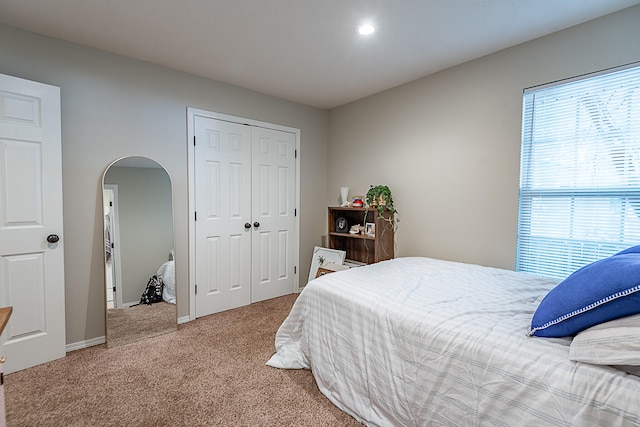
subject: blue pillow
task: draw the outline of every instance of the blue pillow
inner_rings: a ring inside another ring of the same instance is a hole
[[[616,254],[614,255],[619,255],[629,253],[640,253],[640,246],[634,246],[632,247],[631,247],[619,252]]]
[[[572,336],[585,329],[603,322],[630,315],[640,313],[640,252],[633,252],[640,247],[635,247],[587,265],[577,270],[550,291],[543,299],[533,315],[529,336],[552,337]]]

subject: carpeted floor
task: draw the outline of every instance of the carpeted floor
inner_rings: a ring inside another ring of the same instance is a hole
[[[109,349],[102,345],[67,353],[65,358],[5,376],[5,393],[8,426],[361,426],[356,421],[329,402],[318,390],[311,372],[306,370],[281,370],[269,367],[264,364],[273,353],[275,332],[290,310],[297,295],[289,295],[202,318],[180,325],[176,332]]]
[[[149,305],[143,304],[130,307],[107,309],[107,347],[114,347],[126,344],[171,332],[177,331],[177,324],[176,305],[163,301],[162,302]]]

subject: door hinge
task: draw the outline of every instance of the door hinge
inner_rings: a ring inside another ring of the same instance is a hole
[[[195,286],[195,293],[197,296],[197,283]]]
[[[116,288],[114,285],[113,290],[114,294],[116,292]]]
[[[297,216],[297,209],[294,209],[294,216]]]
[[[113,249],[115,247],[114,243],[111,243],[111,248]]]
[[[298,149],[294,150],[294,157],[297,158],[297,150]]]
[[[113,202],[111,200],[109,203],[110,208],[111,207],[113,206]]]
[[[297,266],[294,266],[294,274],[297,274]]]
[[[197,221],[197,212],[194,212],[194,221]]]
[[[193,145],[196,146],[196,137],[194,134],[193,141]]]

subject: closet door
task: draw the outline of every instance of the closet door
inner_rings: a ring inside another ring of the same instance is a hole
[[[253,178],[252,193],[252,214],[254,228],[252,240],[252,303],[288,294],[293,292],[295,276],[294,268],[295,234],[296,135],[288,132],[257,127],[252,127],[253,150],[252,163]]]
[[[195,250],[196,317],[199,317],[249,304],[251,300],[251,237],[252,233],[251,206],[251,127],[234,123],[196,116],[195,121],[195,214],[196,241]]]
[[[207,116],[203,113],[193,115],[194,125],[193,177],[190,183],[194,210],[193,233],[195,261],[191,266],[194,278],[194,305],[191,312],[197,317],[292,293],[296,290],[297,236],[296,200],[298,179],[296,154],[298,134],[284,130],[244,124]]]

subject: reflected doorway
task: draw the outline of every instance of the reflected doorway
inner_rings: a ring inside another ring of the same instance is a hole
[[[122,290],[120,289],[121,277],[119,266],[119,248],[112,243],[119,240],[119,229],[117,208],[118,204],[117,199],[118,189],[118,185],[105,184],[103,191],[104,225],[105,223],[105,276],[107,309],[118,308],[122,307]]]

